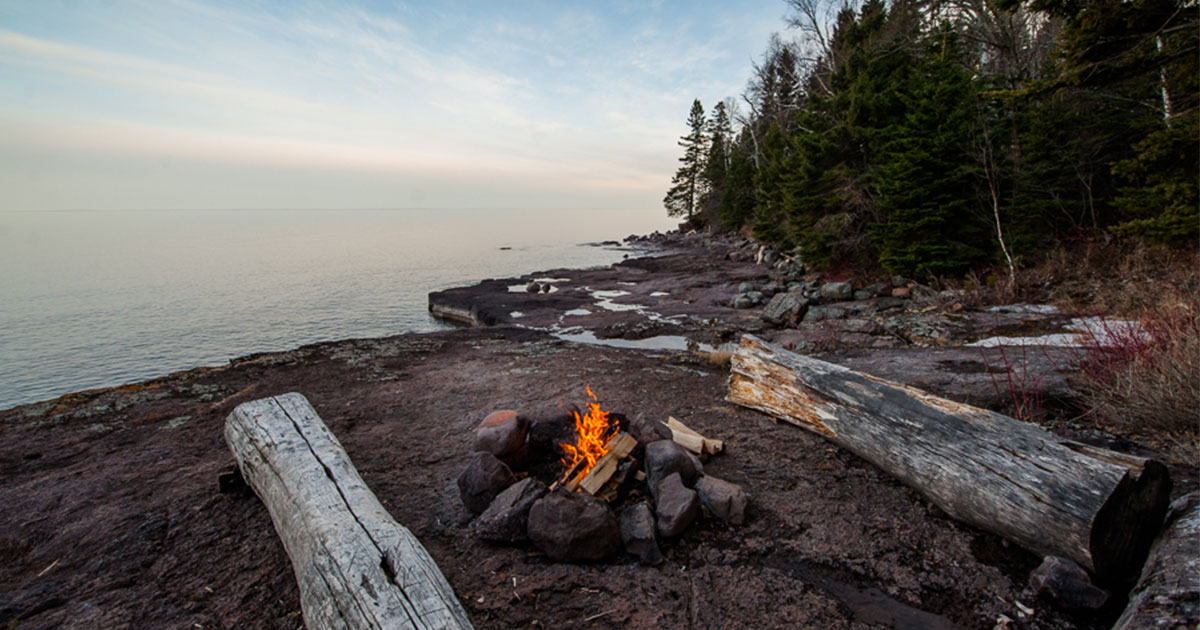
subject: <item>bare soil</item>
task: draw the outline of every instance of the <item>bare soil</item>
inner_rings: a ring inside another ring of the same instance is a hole
[[[1033,600],[1026,589],[1027,576],[1041,558],[946,517],[911,490],[852,455],[802,430],[724,401],[728,372],[691,352],[651,351],[572,343],[540,330],[511,325],[328,343],[239,359],[224,367],[196,369],[128,386],[82,392],[0,413],[0,621],[12,628],[302,628],[293,572],[264,507],[252,494],[218,493],[217,476],[235,464],[222,436],[223,420],[241,402],[291,391],[303,392],[345,447],[361,474],[396,519],[415,533],[444,571],[477,628],[995,628],[1102,628],[1112,621],[1123,603],[1119,595],[1100,613],[1076,614]],[[584,401],[588,384],[608,411],[664,419],[671,414],[702,433],[725,440],[726,452],[706,463],[707,473],[742,485],[751,495],[746,524],[733,528],[703,517],[676,540],[664,541],[665,564],[645,568],[626,555],[594,565],[555,564],[529,547],[496,547],[473,539],[453,482],[469,455],[473,428],[493,409],[513,408],[535,417]],[[708,288],[694,286],[695,318],[679,328],[717,339],[750,318],[742,311],[721,319],[722,300],[750,270],[741,263],[712,263],[711,251],[699,246],[693,254]],[[659,263],[639,262],[643,282],[654,280]]]

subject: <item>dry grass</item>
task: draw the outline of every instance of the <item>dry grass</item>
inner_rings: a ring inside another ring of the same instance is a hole
[[[968,307],[1020,302],[1053,304],[1074,315],[1098,315],[1109,320],[1134,320],[1140,322],[1140,332],[1114,325],[1108,331],[1115,342],[1112,346],[1086,348],[1081,359],[1082,370],[1073,384],[1081,392],[1088,417],[1099,427],[1163,448],[1174,461],[1200,467],[1200,247],[1183,250],[1141,245],[1127,246],[1101,242],[1082,242],[1053,251],[1037,264],[1018,270],[1015,283],[1010,283],[1005,269],[977,274],[964,281],[961,301]]]
[[[1077,383],[1086,404],[1101,425],[1110,430],[1160,446],[1176,461],[1194,466],[1200,465],[1200,295],[1193,291],[1170,300],[1162,300],[1154,308],[1146,309],[1139,318],[1140,330],[1116,326],[1107,329],[1112,345],[1088,347]]]
[[[1111,243],[1086,241],[1052,250],[1036,264],[1017,270],[1015,282],[1010,282],[1005,268],[974,273],[958,286],[965,291],[961,299],[966,307],[1022,302],[1055,304],[1070,313],[1103,315],[1110,317],[1135,318],[1167,301],[1174,299],[1174,294],[1200,291],[1200,247],[1184,250],[1144,245],[1124,246]]]

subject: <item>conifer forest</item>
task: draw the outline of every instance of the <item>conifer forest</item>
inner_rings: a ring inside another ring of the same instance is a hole
[[[787,0],[787,30],[769,40],[743,93],[708,106],[696,99],[688,115],[680,165],[664,201],[668,213],[714,230],[741,230],[779,248],[795,250],[810,266],[876,269],[917,277],[952,277],[981,268],[1030,264],[1047,251],[1079,239],[1125,240],[1194,247],[1200,232],[1197,185],[1200,171],[1200,22],[1195,0],[845,0]]]

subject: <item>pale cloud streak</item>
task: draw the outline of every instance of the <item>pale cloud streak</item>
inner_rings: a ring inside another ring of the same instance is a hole
[[[166,156],[177,164],[239,165],[239,177],[291,168],[304,173],[302,186],[278,190],[271,203],[265,175],[255,203],[288,208],[314,197],[304,186],[345,193],[345,207],[403,205],[416,196],[426,205],[452,205],[464,199],[519,198],[522,189],[538,203],[558,206],[656,205],[677,162],[677,139],[693,95],[712,103],[739,90],[767,33],[747,35],[744,22],[724,30],[700,29],[687,20],[674,20],[666,8],[632,7],[617,13],[555,5],[469,5],[476,14],[463,15],[463,7],[406,7],[389,14],[318,3],[259,7],[174,1],[87,6],[68,15],[0,5],[0,130],[0,160],[9,165],[38,164],[38,177],[8,177],[15,189],[0,209],[35,209],[65,203],[62,188],[99,185],[105,178],[85,175],[90,160],[138,160]],[[170,184],[178,187],[177,200],[163,181],[125,182],[121,190],[180,207],[196,207],[177,167]],[[422,189],[420,195],[397,194],[395,185],[360,188],[346,185],[352,173]],[[420,183],[423,177],[477,190],[470,195],[440,193]],[[73,207],[86,207],[87,198],[111,198],[81,190]]]

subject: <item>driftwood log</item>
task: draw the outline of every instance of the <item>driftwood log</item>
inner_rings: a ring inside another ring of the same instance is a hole
[[[1162,533],[1153,545],[1138,582],[1131,593],[1128,606],[1112,630],[1145,630],[1163,628],[1194,628],[1200,625],[1200,491],[1194,491],[1172,502]]]
[[[361,478],[343,448],[302,395],[293,393],[243,403],[232,412],[225,425],[225,437],[247,482],[265,504],[293,566],[300,591],[304,621],[307,629],[466,629],[472,626],[448,582],[420,542],[405,528],[394,521]]]
[[[940,398],[926,392],[794,353],[746,334],[733,358],[727,400],[774,415],[817,433],[870,462],[910,486],[954,518],[1005,537],[1038,554],[1068,557],[1093,572],[1102,584],[1132,581],[1160,527],[1169,501],[1170,479],[1162,463],[1061,439],[1033,425],[997,413]]]

